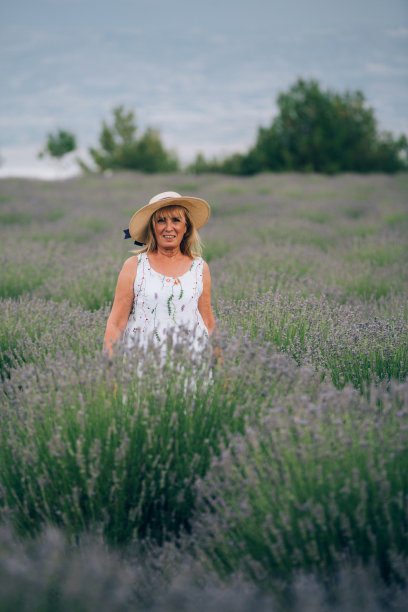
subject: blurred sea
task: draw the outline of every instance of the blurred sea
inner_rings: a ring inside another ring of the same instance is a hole
[[[188,162],[200,151],[208,155],[222,155],[245,149],[253,143],[259,126],[269,124],[277,111],[276,100],[278,93],[287,89],[299,76],[318,79],[323,88],[330,87],[339,91],[361,89],[370,105],[374,107],[381,127],[397,133],[408,132],[408,28],[344,24],[325,27],[282,28],[279,23],[265,22],[260,17],[258,27],[243,27],[241,34],[234,28],[210,29],[197,23],[194,28],[158,30],[157,35],[133,22],[126,28],[31,28],[27,25],[2,30],[0,65],[3,84],[0,106],[0,154],[3,159],[0,176],[12,174],[53,178],[77,172],[73,156],[64,166],[36,159],[36,154],[44,143],[46,133],[61,127],[76,133],[83,158],[88,146],[96,145],[102,119],[109,119],[113,107],[121,103],[134,109],[141,131],[150,125],[160,130],[166,146],[176,149],[183,162]]]

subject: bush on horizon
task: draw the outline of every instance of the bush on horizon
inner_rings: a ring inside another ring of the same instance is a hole
[[[140,138],[136,137],[137,128],[133,111],[125,109],[122,104],[113,109],[113,124],[109,125],[103,120],[99,141],[99,148],[90,147],[89,152],[99,171],[126,169],[142,171],[148,173],[171,172],[179,170],[179,162],[174,152],[168,151],[163,146],[159,132],[149,126]],[[80,167],[89,173],[90,169],[82,160],[78,160]]]
[[[279,95],[277,101],[279,112],[269,127],[260,127],[255,144],[245,153],[235,153],[221,160],[214,158],[207,161],[202,154],[198,154],[194,162],[188,167],[189,171],[198,174],[213,172],[235,175],[250,175],[267,171],[285,171],[316,172],[330,174],[342,172],[381,172],[392,173],[408,169],[408,141],[404,134],[395,139],[390,131],[379,132],[373,108],[367,106],[365,98],[361,91],[337,93],[330,90],[322,91],[317,81],[300,79],[287,91]]]
[[[76,136],[71,132],[59,128],[54,134],[50,132],[47,136],[47,139],[43,149],[38,154],[38,156],[41,160],[44,156],[48,155],[57,159],[60,160],[66,155],[74,151],[77,147]]]

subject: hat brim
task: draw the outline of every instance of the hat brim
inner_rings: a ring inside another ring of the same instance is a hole
[[[194,225],[195,229],[199,229],[204,226],[210,216],[210,205],[204,200],[199,198],[186,196],[180,196],[182,197],[167,198],[144,206],[134,214],[130,221],[129,228],[129,232],[132,238],[137,241],[142,243],[146,243],[148,226],[150,219],[154,212],[162,208],[169,206],[180,206],[184,207],[188,210],[190,218]]]

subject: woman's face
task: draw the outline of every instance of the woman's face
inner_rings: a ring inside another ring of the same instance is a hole
[[[187,225],[185,216],[182,210],[173,211],[171,210],[166,210],[160,211],[155,215],[155,219],[153,223],[153,227],[156,240],[158,247],[167,248],[171,247],[172,248],[179,247],[187,230]]]

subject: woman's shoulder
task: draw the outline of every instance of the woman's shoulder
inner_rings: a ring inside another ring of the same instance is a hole
[[[207,282],[210,278],[210,271],[209,267],[207,263],[201,256],[198,256],[193,259],[192,270],[193,266],[197,266],[196,270],[199,270],[202,275],[205,282]]]
[[[133,285],[136,277],[137,269],[137,257],[129,257],[124,263],[118,277],[116,292],[116,296],[121,296],[120,299],[122,299],[124,295],[125,297],[130,296],[133,291]]]
[[[194,262],[199,263],[205,265],[206,265],[206,263],[202,256],[198,254],[193,254],[191,258],[190,259]]]
[[[127,276],[135,277],[137,271],[138,261],[138,256],[136,255],[130,257],[126,259],[122,267],[121,274],[122,276],[126,275]]]
[[[125,269],[129,269],[130,270],[137,267],[139,259],[139,257],[137,254],[126,259],[123,265],[124,270]]]
[[[196,261],[202,266],[204,270],[209,271],[209,267],[206,261],[200,256],[199,256],[194,260]]]

